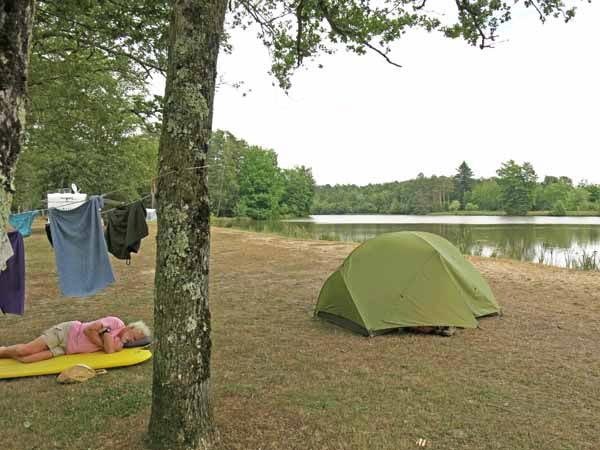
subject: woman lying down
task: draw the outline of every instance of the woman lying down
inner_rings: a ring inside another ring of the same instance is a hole
[[[48,329],[39,337],[28,343],[8,346],[0,346],[0,358],[11,358],[26,363],[35,362],[66,354],[89,353],[100,351],[108,353],[118,352],[130,343],[152,337],[147,325],[141,321],[131,323],[126,326],[122,320],[117,317],[108,316],[91,322],[70,321],[61,323]]]

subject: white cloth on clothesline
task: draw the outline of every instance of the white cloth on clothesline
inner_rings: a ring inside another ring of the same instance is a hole
[[[156,209],[152,209],[146,208],[146,221],[156,221],[157,219],[157,214]]]

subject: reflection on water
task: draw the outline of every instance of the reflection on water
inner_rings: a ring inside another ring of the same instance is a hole
[[[295,237],[362,242],[383,233],[408,230],[430,232],[443,236],[458,247],[463,254],[493,257],[503,257],[551,265],[589,270],[598,270],[600,265],[600,224],[587,218],[571,218],[572,224],[550,224],[543,221],[532,221],[528,223],[512,222],[506,218],[485,218],[485,224],[461,223],[388,223],[376,223],[376,218],[385,216],[337,216],[345,219],[346,223],[332,223],[331,216],[315,216],[313,220],[260,222],[245,219],[215,220],[214,225],[231,226],[261,232],[270,232]],[[368,217],[368,223],[360,223],[360,217]],[[457,217],[472,222],[472,217]]]

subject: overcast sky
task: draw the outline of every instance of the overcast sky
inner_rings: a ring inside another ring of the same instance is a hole
[[[325,69],[313,67],[299,71],[293,78],[293,86],[288,95],[272,85],[273,80],[268,74],[270,57],[252,32],[235,32],[233,55],[220,55],[220,73],[228,82],[245,81],[245,89],[220,88],[215,99],[214,128],[227,130],[250,143],[276,150],[281,167],[310,166],[318,184],[352,183],[360,185],[413,178],[421,171],[426,175],[452,175],[462,160],[467,161],[477,177],[494,175],[501,162],[509,159],[531,162],[540,177],[549,174],[570,176],[576,181],[584,179],[600,184],[600,38],[599,33],[600,1],[590,5],[582,2],[575,20],[568,24],[554,20],[541,25],[531,13],[518,14],[511,24],[500,29],[502,43],[493,49],[479,50],[460,40],[451,40],[422,32],[410,32],[394,49],[392,58],[403,66],[402,70],[389,65],[379,55],[356,56],[343,51],[320,59]]]

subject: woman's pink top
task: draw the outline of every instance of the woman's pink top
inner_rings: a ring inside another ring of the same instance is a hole
[[[91,341],[89,339],[83,332],[91,325],[101,322],[103,327],[110,327],[111,329],[110,334],[113,339],[120,340],[117,336],[125,326],[123,321],[116,317],[109,316],[92,322],[87,322],[83,323],[78,321],[74,322],[69,329],[66,350],[66,354],[89,353],[103,350],[103,347],[97,345]]]

